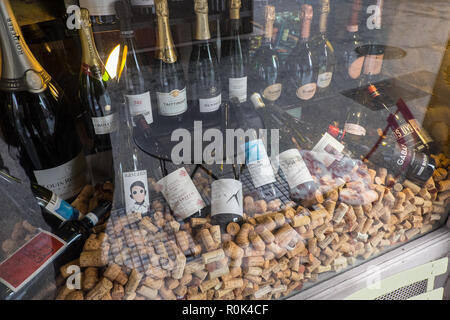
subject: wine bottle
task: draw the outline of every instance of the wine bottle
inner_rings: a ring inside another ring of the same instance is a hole
[[[359,15],[361,8],[361,0],[353,0],[351,14],[342,43],[341,52],[341,60],[340,64],[342,69],[341,71],[341,75],[346,82],[350,82],[350,84],[355,86],[359,83],[354,83],[361,75],[365,57],[360,49],[362,44],[359,33]]]
[[[20,161],[31,181],[46,187],[65,200],[75,197],[85,185],[86,178],[85,171],[86,163],[75,127],[75,122],[63,92],[36,60],[25,42],[10,5],[9,1],[1,1],[0,6],[0,26],[2,61],[1,77],[0,82],[1,120],[2,130],[8,143],[12,141],[13,144],[19,146],[20,156]]]
[[[387,121],[398,142],[404,144],[417,151],[429,153],[434,147],[434,143],[432,139],[415,118],[405,102],[401,98],[396,102],[397,108],[396,112],[392,113],[375,85],[371,84],[368,88],[368,92],[371,99],[381,108],[383,108],[388,111],[388,116]]]
[[[70,205],[70,204],[63,200],[54,193],[48,189],[35,183],[31,182],[31,190],[39,206],[42,207],[43,211],[44,220],[52,227],[58,227],[63,221],[69,220],[78,219],[79,215],[79,211]],[[10,183],[24,183],[19,179],[10,175],[4,171],[0,169],[0,177]]]
[[[159,121],[168,122],[181,122],[186,116],[188,105],[187,107],[186,87],[183,69],[181,63],[178,61],[169,25],[169,13],[167,0],[155,0],[157,18],[158,32],[158,37],[160,44],[160,49],[162,52],[162,58],[159,65],[159,71],[157,77],[157,96],[159,117]]]
[[[224,85],[227,87],[226,91],[228,101],[233,97],[237,97],[241,103],[247,101],[247,74],[240,37],[240,14],[241,0],[230,0],[230,7],[229,34],[229,39],[223,42],[221,63],[222,69],[222,73],[224,80]]]
[[[275,6],[265,6],[265,32],[262,45],[257,50],[253,58],[252,69],[252,82],[255,87],[257,87],[257,90],[266,101],[272,103],[280,97],[282,89],[282,85],[280,82],[280,65],[278,56],[272,45],[273,24],[275,20]]]
[[[349,145],[354,146],[358,150],[353,150],[353,154],[356,158],[360,158],[361,156],[365,156],[369,150],[373,141],[370,141],[371,135],[368,135],[367,131],[368,125],[368,116],[364,109],[359,106],[351,106],[346,118],[344,126],[344,130],[345,134],[342,140],[345,145]]]
[[[114,4],[116,0],[79,0],[80,7],[85,8],[89,11],[91,20],[93,24],[103,25],[104,24],[115,24],[117,21],[116,14],[114,8]]]
[[[107,88],[107,81],[109,77],[103,63],[100,58],[96,48],[89,17],[89,12],[85,9],[81,9],[80,16],[80,26],[79,33],[82,50],[82,62],[79,80],[79,87],[78,92],[82,113],[79,117],[85,118],[85,128],[88,139],[85,152],[87,154],[94,154],[111,150],[111,141],[110,134],[116,130],[117,124],[117,112],[112,106],[111,98]]]
[[[334,73],[335,63],[335,54],[334,49],[327,37],[327,22],[328,16],[330,9],[330,5],[329,0],[321,0],[320,18],[320,22],[319,27],[320,33],[317,39],[315,39],[313,46],[313,57],[315,57],[317,64],[318,71],[317,88],[317,95],[323,95],[329,88]]]
[[[157,182],[160,189],[164,197],[169,205],[176,220],[183,221],[187,221],[192,218],[206,217],[209,212],[209,209],[197,189],[188,173],[184,167],[182,167],[168,174]]]
[[[118,76],[124,87],[126,103],[129,109],[133,126],[136,126],[135,118],[142,115],[147,125],[150,125],[154,123],[150,92],[144,80],[144,67],[141,61],[140,57],[136,51],[135,34],[132,28],[131,23],[133,17],[129,3],[126,0],[116,1],[115,8],[120,20],[121,35],[120,52],[119,56],[124,57],[123,64],[119,65]]]
[[[208,18],[208,4],[206,0],[195,0],[196,25],[195,40],[190,58],[189,67],[189,97],[191,108],[194,107],[197,118],[204,119],[218,117],[220,112],[219,108],[222,102],[220,72],[216,53],[214,49],[210,34]]]
[[[239,224],[243,224],[243,193],[242,184],[237,173],[238,168],[234,167],[232,172],[222,172],[220,179],[213,181],[211,185],[211,225],[219,225],[222,231],[225,232],[226,228],[229,223],[234,222]],[[227,165],[225,169],[231,169]]]
[[[317,87],[317,77],[316,72],[317,68],[315,67],[309,39],[310,35],[310,28],[313,15],[313,10],[311,5],[304,4],[301,7],[300,17],[302,22],[301,38],[290,55],[285,66],[285,75],[289,90],[296,93],[296,97],[301,100],[309,100],[314,97]]]
[[[84,242],[91,232],[91,230],[98,222],[103,217],[111,210],[111,202],[105,202],[88,214],[81,220],[71,220],[63,223],[54,234],[40,229],[34,237],[0,264],[0,299],[5,300],[9,300],[20,299],[26,295],[28,290],[39,283],[41,276],[52,262],[62,260],[61,257],[67,254],[72,255],[77,254]]]

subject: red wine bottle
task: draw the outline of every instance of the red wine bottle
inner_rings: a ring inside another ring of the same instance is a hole
[[[86,181],[86,165],[79,138],[75,126],[75,122],[63,92],[36,60],[25,42],[10,5],[9,1],[0,1],[0,35],[2,59],[0,90],[1,126],[7,142],[18,147],[20,152],[20,161],[31,181],[48,188],[64,200],[74,198],[84,186]]]

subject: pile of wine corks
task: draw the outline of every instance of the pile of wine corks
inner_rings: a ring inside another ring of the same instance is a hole
[[[113,197],[114,189],[114,184],[110,182],[106,182],[103,184],[98,184],[94,186],[89,184],[85,185],[84,187],[77,197],[71,204],[75,208],[79,211],[81,215],[85,215],[89,212],[96,208],[102,201],[112,201]]]
[[[224,232],[218,225],[212,225],[209,218],[192,218],[189,223],[176,222],[163,203],[156,201],[152,202],[153,215],[143,217],[139,215],[118,218],[124,223],[115,223],[103,233],[94,234],[86,243],[79,259],[70,263],[80,265],[82,274],[82,289],[72,291],[62,286],[58,299],[175,299],[202,300],[278,299],[301,289],[305,281],[316,281],[322,272],[340,272],[360,259],[366,259],[379,253],[385,248],[410,240],[416,236],[430,231],[435,223],[443,218],[448,211],[450,188],[450,178],[448,174],[450,160],[443,155],[434,156],[438,167],[433,176],[422,187],[408,180],[397,180],[385,168],[372,169],[362,166],[356,169],[352,178],[360,175],[361,179],[334,178],[324,175],[317,179],[320,183],[322,192],[313,199],[299,205],[292,203],[283,204],[279,199],[267,201],[246,196],[244,200],[244,221],[242,225],[232,222],[227,225]],[[148,258],[146,266],[123,265],[125,258],[111,260],[111,249],[120,245],[120,252],[130,251],[131,237],[135,242],[131,249]],[[116,238],[118,233],[122,234],[124,239]],[[63,276],[66,266],[61,269]]]

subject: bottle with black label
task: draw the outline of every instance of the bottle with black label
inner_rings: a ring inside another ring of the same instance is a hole
[[[190,102],[190,107],[195,110],[195,117],[201,119],[211,119],[220,117],[220,108],[222,101],[220,71],[217,56],[211,38],[208,19],[208,4],[206,0],[195,0],[196,28],[193,47],[189,63],[189,93],[188,98]]]
[[[159,121],[168,122],[182,122],[186,116],[188,107],[187,102],[186,84],[182,65],[178,59],[169,25],[169,12],[167,0],[155,0],[157,20],[158,38],[162,57],[159,66],[159,70],[156,75],[157,81],[157,101],[158,105]]]
[[[13,300],[20,299],[27,295],[30,288],[35,287],[41,280],[41,274],[54,262],[56,267],[60,266],[64,262],[71,261],[78,253],[91,232],[93,227],[111,210],[111,202],[105,202],[88,214],[81,220],[72,220],[64,222],[56,231],[55,234],[39,229],[37,231],[36,235],[0,264],[0,300]]]
[[[21,164],[24,168],[30,180],[49,189],[65,200],[74,198],[86,184],[86,164],[80,141],[69,105],[63,92],[42,67],[32,54],[27,45],[12,11],[9,1],[0,1],[0,37],[2,60],[0,86],[0,124],[7,143],[19,147]]]

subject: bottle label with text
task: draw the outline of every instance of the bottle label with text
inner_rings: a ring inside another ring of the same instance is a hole
[[[319,74],[318,78],[317,85],[319,88],[327,88],[330,84],[332,79],[333,73],[331,72],[326,72]]]
[[[48,204],[46,205],[45,209],[52,214],[57,217],[61,220],[64,221],[72,219],[77,219],[78,217],[78,212],[70,205],[55,194],[53,193],[51,198]]]
[[[116,113],[101,117],[92,117],[93,126],[96,134],[98,135],[109,134],[113,132],[117,129],[117,124],[118,119]]]
[[[245,102],[247,99],[247,77],[244,77],[240,78],[229,78],[229,97],[237,97],[241,103]]]
[[[268,157],[266,149],[262,140],[258,139],[259,140],[254,140],[244,143],[246,144],[241,146],[245,148],[245,153],[247,166],[253,182],[255,187],[257,188],[267,184],[274,183],[275,181],[275,175],[274,175],[271,163]]]
[[[281,168],[285,176],[289,186],[292,189],[298,186],[307,182],[313,181],[313,179],[298,149],[291,149],[286,151],[285,151],[278,156],[279,165]]]
[[[54,168],[42,170],[35,170],[34,173],[37,183],[45,187],[63,199],[68,199],[73,197],[79,193],[86,183],[86,162],[83,153],[80,153],[76,158],[60,166]]]
[[[203,209],[206,205],[185,168],[180,168],[158,181],[158,185],[161,189],[161,191],[177,219],[183,220]]]
[[[312,150],[316,159],[323,163],[328,167],[336,160],[340,160],[343,156],[342,152],[344,149],[344,145],[343,145],[331,135],[326,132]]]
[[[133,119],[135,116],[142,115],[147,123],[148,124],[153,124],[153,118],[151,102],[150,91],[145,93],[136,95],[126,95],[126,100],[129,108],[130,114]],[[134,124],[134,118],[133,121]]]
[[[211,185],[211,216],[222,214],[233,214],[243,216],[243,199],[242,184],[240,181],[233,179],[221,179],[219,180],[215,180]]]
[[[148,212],[150,208],[148,183],[146,170],[139,171],[123,172],[123,187],[126,213],[127,215],[131,214],[136,213],[144,214]]]
[[[186,88],[180,90],[174,90],[169,93],[162,93],[158,92],[157,95],[159,113],[164,116],[174,116],[182,114],[187,110]]]
[[[264,98],[270,101],[275,101],[280,97],[282,89],[282,85],[280,83],[276,83],[276,84],[271,85],[264,89],[263,93],[262,94]]]
[[[19,249],[7,259],[0,264],[0,282],[14,292],[18,291],[34,278],[37,274],[54,260],[66,247],[66,242],[54,235],[41,229],[40,232]]]
[[[220,93],[218,96],[212,98],[206,99],[199,99],[199,104],[200,112],[203,113],[213,112],[218,110],[219,109],[222,102],[222,97]]]
[[[312,98],[315,94],[317,86],[317,84],[315,83],[309,83],[298,88],[296,93],[298,98],[304,100],[308,100]]]

